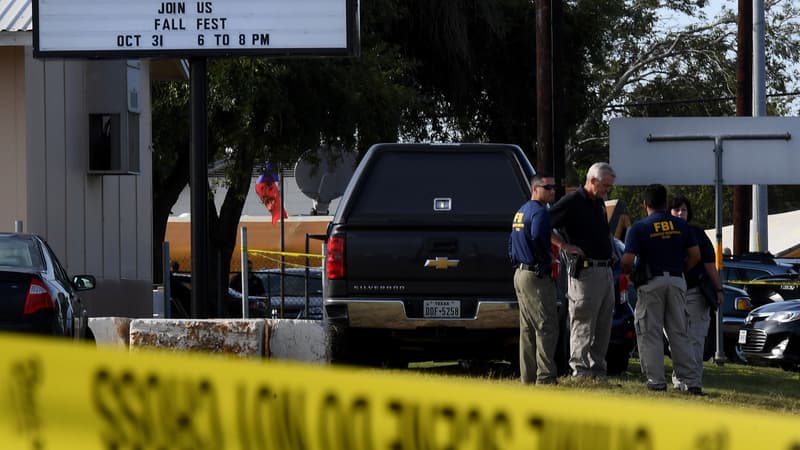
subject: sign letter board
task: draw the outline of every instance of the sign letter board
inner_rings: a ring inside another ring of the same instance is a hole
[[[358,0],[201,0],[179,1],[141,0],[33,0],[34,57],[80,57],[135,58],[165,56],[179,57],[198,56],[277,55],[342,56],[359,54]]]

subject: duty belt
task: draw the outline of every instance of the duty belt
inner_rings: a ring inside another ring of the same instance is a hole
[[[524,270],[532,272],[539,278],[543,278],[550,275],[552,269],[550,265],[545,265],[538,267],[535,265],[529,265],[524,263],[520,263],[517,267],[521,270]]]
[[[608,267],[612,266],[612,260],[596,260],[583,258],[583,268],[596,267]]]
[[[675,277],[683,277],[683,272],[677,271],[661,271],[663,272],[658,272],[653,274],[653,277],[659,277],[663,276],[666,277],[670,276]]]

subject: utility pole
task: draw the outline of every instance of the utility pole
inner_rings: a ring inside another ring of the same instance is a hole
[[[551,22],[552,18],[551,9],[551,0],[536,0],[536,61],[537,119],[536,170],[546,172],[553,172],[553,107],[552,96],[553,92],[552,77],[552,57]]]
[[[753,49],[752,37],[753,11],[752,0],[738,0],[737,45],[736,96],[736,116],[752,116],[753,70]],[[752,194],[750,185],[735,185],[734,190],[733,213],[733,254],[740,255],[749,249],[750,221],[752,204],[751,199]]]
[[[552,174],[558,186],[556,193],[559,199],[563,195],[566,186],[565,133],[564,119],[567,106],[563,100],[566,96],[563,65],[566,58],[560,57],[553,58],[552,55],[564,55],[562,45],[563,41],[562,28],[562,19],[563,15],[562,0],[551,0],[551,44],[552,51],[551,55],[552,67],[551,77],[552,81],[552,96],[551,101],[553,112],[552,128],[553,142],[552,156],[553,162]]]
[[[765,55],[765,0],[753,0],[753,117],[767,116],[766,106]],[[753,229],[753,238],[750,243],[751,249],[761,252],[767,252],[769,248],[768,243],[768,214],[767,185],[753,185]]]

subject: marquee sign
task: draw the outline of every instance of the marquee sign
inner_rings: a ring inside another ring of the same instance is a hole
[[[134,58],[158,56],[291,55],[357,55],[359,45],[358,0],[206,0],[176,1],[146,0],[33,0],[34,57],[107,57]]]

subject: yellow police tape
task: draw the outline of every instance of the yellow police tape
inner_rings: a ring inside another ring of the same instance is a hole
[[[302,257],[321,258],[324,256],[321,254],[304,253],[296,252],[284,252],[278,251],[258,250],[248,249],[248,254],[261,255],[280,255],[294,257]]]
[[[474,381],[255,360],[241,360],[175,353],[121,351],[62,341],[0,336],[0,447],[10,449],[193,449],[283,449],[357,450],[510,449],[617,450],[689,449],[702,450],[800,449],[800,429],[797,418],[772,413],[707,406],[669,398],[644,400],[581,392],[565,392],[545,388],[490,384]]]

